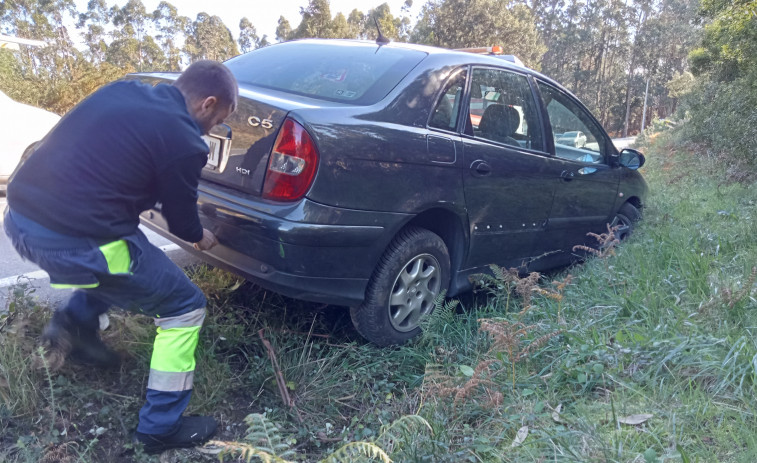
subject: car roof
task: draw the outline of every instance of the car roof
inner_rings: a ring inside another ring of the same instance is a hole
[[[290,44],[298,42],[328,45],[341,43],[360,44],[367,46],[377,46],[418,51],[426,53],[431,56],[445,57],[450,59],[451,64],[477,64],[501,67],[523,72],[523,71],[540,78],[565,90],[560,84],[548,77],[528,67],[519,65],[502,57],[504,55],[492,55],[472,53],[468,52],[425,45],[402,42],[391,42],[384,44],[379,44],[375,41],[354,39],[321,39],[313,38],[311,39],[303,39],[272,45],[275,46],[288,43]]]

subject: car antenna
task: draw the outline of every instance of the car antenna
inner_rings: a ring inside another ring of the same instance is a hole
[[[390,43],[390,39],[386,38],[382,33],[377,19],[378,18],[374,17],[374,21],[378,31],[378,36],[376,40],[376,43],[380,46]]]

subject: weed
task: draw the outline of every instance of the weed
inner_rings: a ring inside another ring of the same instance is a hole
[[[389,425],[382,427],[381,432],[375,440],[350,442],[342,446],[321,460],[322,463],[340,463],[378,460],[387,463],[391,463],[390,453],[412,442],[415,436],[422,431],[434,432],[428,422],[420,416],[408,415],[400,418]],[[282,438],[278,429],[265,415],[257,414],[251,414],[244,419],[248,426],[245,442],[210,441],[207,446],[221,449],[219,456],[222,462],[226,455],[236,454],[247,461],[251,461],[254,457],[265,463],[293,463],[288,458],[294,458],[295,454],[291,447],[297,440]]]

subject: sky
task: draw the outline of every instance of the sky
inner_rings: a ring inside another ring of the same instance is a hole
[[[246,16],[256,28],[259,36],[268,35],[269,42],[275,42],[275,30],[278,24],[279,17],[283,16],[289,21],[292,28],[296,28],[301,19],[300,8],[307,6],[308,0],[168,0],[173,5],[177,8],[179,14],[194,19],[198,13],[203,12],[220,17],[236,39],[239,33],[239,20]],[[356,8],[364,13],[384,3],[388,3],[392,14],[396,17],[401,15],[401,10],[405,0],[329,0],[332,17],[340,11],[347,17],[352,10]],[[425,0],[414,0],[410,13],[413,24]],[[161,0],[141,0],[147,11],[153,12]],[[86,11],[87,0],[74,0],[80,12]],[[123,6],[127,0],[106,0],[108,6],[118,5]]]

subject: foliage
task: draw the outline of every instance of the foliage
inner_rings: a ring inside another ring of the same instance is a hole
[[[757,161],[751,152],[757,139],[757,87],[755,83],[757,76],[757,63],[754,58],[757,54],[757,0],[726,1],[722,0],[703,0],[700,11],[701,19],[707,22],[700,45],[688,55],[692,71],[699,79],[686,96],[682,110],[683,115],[690,119],[685,133],[691,140],[705,144],[709,152],[731,164],[730,177],[742,181],[754,181],[757,170]]]
[[[264,463],[293,463],[288,458],[296,457],[290,445],[297,443],[295,439],[284,440],[280,435],[277,427],[263,414],[251,414],[244,419],[248,426],[244,442],[234,442],[210,441],[206,446],[222,449],[219,457],[222,462],[227,454],[237,455],[248,462],[255,458]],[[362,441],[350,442],[340,447],[319,462],[324,463],[356,463],[362,461],[372,461],[376,460],[386,463],[392,462],[388,454],[397,448],[408,443],[421,431],[434,431],[425,419],[416,415],[408,415],[400,418],[389,425],[382,427],[380,434],[374,441]]]
[[[277,41],[281,42],[289,40],[293,37],[293,31],[291,26],[288,20],[281,15],[278,21],[278,25],[276,31],[276,37]]]
[[[732,81],[737,78],[749,75],[753,76],[757,75],[757,65],[754,59],[757,54],[757,0],[737,0],[733,1],[719,0],[702,0],[700,12],[702,18],[710,21],[706,24],[700,46],[690,52],[689,58],[694,74],[711,73],[717,81]]]
[[[675,72],[672,79],[665,84],[671,97],[676,98],[682,97],[690,93],[693,88],[695,81],[693,74],[687,71],[681,73]]]
[[[686,69],[685,57],[698,37],[698,30],[693,24],[698,2],[694,0],[637,0],[630,2],[607,0],[584,2],[573,0],[532,0],[538,28],[544,38],[548,50],[542,59],[542,71],[567,86],[589,107],[608,130],[626,135],[641,126],[642,108],[647,81],[649,81],[649,113],[661,118],[667,117],[676,110],[677,99],[668,93],[665,83]]]
[[[196,20],[189,25],[189,34],[185,43],[185,47],[192,61],[207,59],[219,61],[223,61],[239,54],[236,44],[229,29],[224,25],[222,20],[217,16],[211,16],[206,13],[198,13]]]
[[[261,39],[258,35],[255,26],[250,22],[248,18],[244,17],[240,21],[239,25],[240,33],[238,41],[239,46],[242,53],[245,53],[254,49],[260,48],[268,44],[267,37],[265,34]]]
[[[534,14],[525,4],[511,0],[446,0],[444,1],[431,1],[425,4],[420,18],[411,36],[411,41],[447,48],[461,48],[479,46],[503,45],[507,53],[516,55],[528,66],[539,70],[541,57],[546,49],[536,30]]]
[[[375,40],[378,36],[377,23],[381,29],[382,34],[389,39],[402,41],[406,40],[410,26],[410,19],[406,17],[394,17],[388,4],[384,3],[364,13],[354,8],[347,18],[340,11],[332,19],[329,0],[309,0],[307,7],[301,7],[300,12],[302,18],[298,26],[293,31],[286,18],[280,17],[276,34],[279,41],[306,38],[355,38]]]
[[[733,179],[746,182],[754,181],[757,170],[757,158],[752,154],[757,138],[757,87],[752,77],[743,77],[729,82],[720,82],[707,79],[700,80],[686,96],[681,109],[688,118],[684,131],[686,137],[692,141],[702,143],[708,147],[706,152],[709,157],[717,158],[730,165],[728,176]]]

